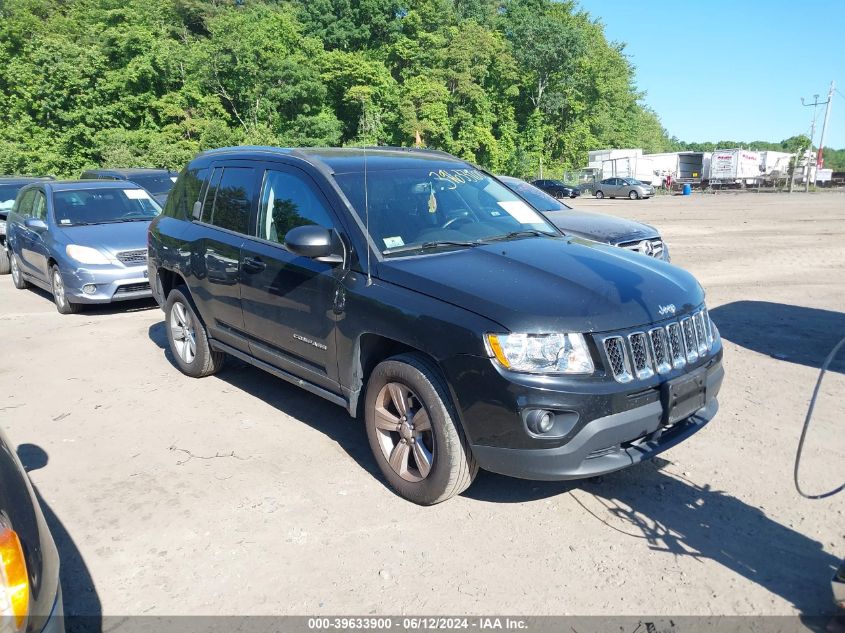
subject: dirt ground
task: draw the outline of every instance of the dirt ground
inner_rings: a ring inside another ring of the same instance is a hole
[[[62,554],[65,611],[78,614],[604,614],[816,614],[831,610],[830,576],[845,553],[845,495],[814,503],[798,497],[791,482],[796,443],[821,361],[845,331],[845,194],[722,194],[647,200],[578,200],[577,207],[650,222],[662,230],[676,264],[691,269],[706,289],[711,314],[724,337],[726,375],[718,417],[698,435],[652,462],[584,483],[536,483],[482,473],[465,495],[431,508],[416,507],[389,492],[377,472],[362,427],[338,407],[250,367],[233,362],[220,376],[199,380],[184,377],[168,360],[161,311],[147,303],[59,316],[46,293],[14,290],[9,276],[0,278],[0,321],[3,362],[0,368],[0,423],[29,466]],[[825,382],[801,477],[812,493],[832,488],[845,479],[845,439],[842,402],[845,374],[833,372]]]

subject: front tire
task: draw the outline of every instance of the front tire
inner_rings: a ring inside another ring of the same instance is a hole
[[[604,194],[601,190],[597,190],[599,191],[596,191],[595,196],[597,199],[601,199],[604,198]]]
[[[225,354],[211,350],[205,326],[197,315],[191,302],[182,289],[176,288],[169,293],[165,307],[165,323],[171,352],[180,371],[189,376],[196,378],[205,377],[219,372],[225,362]]]
[[[52,292],[57,311],[61,314],[71,314],[78,313],[81,308],[80,304],[70,302],[67,296],[62,276],[58,266],[54,264],[51,270],[51,284]]]
[[[382,362],[373,371],[368,381],[365,405],[365,424],[369,442],[379,468],[391,487],[405,499],[421,505],[432,505],[446,500],[470,487],[479,470],[451,403],[446,386],[438,371],[428,359],[418,354],[402,354]]]
[[[636,190],[631,190],[628,195],[629,199],[633,200],[637,200],[640,196]]]
[[[30,284],[24,279],[20,264],[20,259],[14,252],[10,252],[10,268],[13,284],[18,289],[22,290],[28,288]]]

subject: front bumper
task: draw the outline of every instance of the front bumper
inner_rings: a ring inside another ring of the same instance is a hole
[[[62,271],[66,294],[73,303],[96,304],[151,298],[152,294],[147,276],[147,267],[144,263],[136,266],[129,267],[107,266],[98,266],[82,267],[75,270]],[[90,284],[96,285],[96,292],[88,294],[83,291],[83,286]]]
[[[721,345],[717,343],[711,355],[692,366],[633,385],[623,385],[612,380],[507,375],[497,370],[489,358],[463,358],[457,375],[451,372],[457,367],[451,364],[445,367],[472,451],[481,468],[504,475],[537,480],[560,480],[590,477],[618,470],[650,458],[688,438],[712,420],[718,409],[717,397],[724,377]],[[664,426],[664,383],[692,373],[702,372],[706,394],[703,407],[673,424]],[[535,435],[527,430],[525,413],[535,409],[554,411],[556,419],[564,420],[560,433],[552,436]]]
[[[41,633],[65,633],[64,613],[61,586],[59,586],[53,608],[51,613],[41,629]]]

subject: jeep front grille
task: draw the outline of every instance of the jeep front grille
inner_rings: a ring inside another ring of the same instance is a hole
[[[610,372],[618,382],[627,383],[635,379],[644,380],[656,374],[664,374],[705,357],[712,348],[714,340],[713,326],[706,309],[701,309],[692,315],[662,326],[652,328],[647,331],[636,331],[626,335],[613,335],[605,337],[601,340],[607,359]]]
[[[625,347],[624,340],[621,336],[613,336],[604,339],[604,346],[614,378],[618,381],[624,383],[629,382],[634,379],[628,368],[629,364],[627,358],[628,354]]]

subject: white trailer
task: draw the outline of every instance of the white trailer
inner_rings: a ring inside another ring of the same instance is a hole
[[[657,178],[655,184],[660,184],[669,175],[674,182],[680,183],[699,184],[708,179],[711,156],[710,152],[668,152],[670,153],[646,154],[643,158],[652,160]]]
[[[654,163],[646,156],[631,156],[633,157],[607,159],[602,161],[601,166],[601,178],[604,179],[613,177],[628,178],[634,178],[648,184],[660,184],[660,178],[655,173]]]
[[[760,153],[760,163],[761,173],[767,177],[776,176],[782,176],[788,173],[791,160],[795,154],[791,153],[767,150]]]
[[[752,184],[761,177],[759,153],[751,150],[735,149],[715,150],[711,156],[710,177],[711,184],[726,185],[740,184],[738,185]]]
[[[643,155],[643,150],[638,148],[630,148],[626,149],[605,149],[590,151],[588,153],[588,168],[601,169],[602,165],[604,161],[629,158],[638,157]]]

